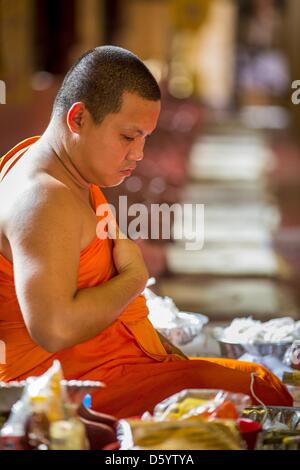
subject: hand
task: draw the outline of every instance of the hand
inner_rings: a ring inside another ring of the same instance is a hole
[[[115,266],[119,274],[123,273],[127,273],[133,277],[140,286],[139,291],[143,291],[146,285],[149,275],[148,271],[143,258],[142,252],[135,242],[127,238],[119,228],[114,218],[112,216],[109,221],[108,228],[110,236],[114,239],[113,257]]]
[[[115,240],[113,252],[113,257],[116,268],[119,274],[125,272],[130,272],[135,273],[137,277],[140,277],[142,281],[146,284],[149,277],[149,274],[144,261],[141,250],[136,244],[136,243],[128,239],[122,239],[124,238]]]
[[[157,333],[165,349],[168,354],[176,354],[183,358],[188,360],[189,358],[178,348],[160,333],[157,330]]]

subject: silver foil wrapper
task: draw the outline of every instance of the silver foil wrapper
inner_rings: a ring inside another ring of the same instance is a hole
[[[300,450],[300,408],[292,407],[287,407],[269,406],[265,407],[259,406],[252,406],[244,409],[243,414],[244,417],[261,423],[263,430],[258,437],[256,447],[257,450]]]

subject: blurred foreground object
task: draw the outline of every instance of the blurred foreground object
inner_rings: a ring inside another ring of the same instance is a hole
[[[81,388],[78,381],[69,381],[70,387],[67,381],[63,381],[63,377],[60,363],[56,360],[48,371],[38,377],[32,377],[21,383],[19,389],[15,386],[18,391],[23,390],[21,398],[12,407],[10,416],[0,431],[0,449],[5,450],[36,449],[41,450],[51,449],[56,450],[83,450],[89,448],[85,423],[79,419],[78,409],[85,393],[104,386],[99,382],[81,382]],[[0,393],[9,395],[11,387],[0,387]]]
[[[175,394],[155,406],[152,417],[148,412],[144,414],[141,420],[120,420],[117,434],[121,444],[121,449],[183,449],[212,450],[242,450],[244,446],[238,427],[238,416],[251,401],[250,397],[242,394],[236,394],[218,390],[184,390]]]

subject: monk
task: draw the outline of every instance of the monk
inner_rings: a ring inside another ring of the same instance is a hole
[[[17,145],[0,160],[0,339],[6,344],[6,363],[0,365],[0,381],[20,380],[45,372],[55,359],[59,359],[66,379],[91,379],[104,381],[108,387],[93,395],[93,408],[120,418],[141,414],[146,410],[151,411],[157,402],[184,388],[213,388],[245,393],[251,396],[254,404],[262,402],[269,405],[292,405],[292,399],[284,385],[266,369],[254,364],[223,359],[188,359],[178,350],[170,348],[158,335],[150,322],[143,292],[148,278],[148,273],[139,248],[133,241],[119,236],[114,239],[96,235],[100,217],[96,208],[107,202],[100,188],[120,185],[142,159],[145,140],[154,130],[160,113],[160,91],[157,83],[147,68],[135,55],[121,48],[106,46],[90,50],[68,72],[56,97],[50,122],[42,136],[29,138]]]

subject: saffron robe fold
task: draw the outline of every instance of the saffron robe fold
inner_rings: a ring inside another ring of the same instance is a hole
[[[253,402],[257,403],[250,390],[251,372],[255,372],[254,391],[255,395],[266,404],[273,405],[292,406],[292,399],[285,386],[273,374],[263,367],[255,364],[219,358],[186,360],[175,354],[167,354],[154,328],[148,319],[148,311],[144,297],[140,295],[132,302],[110,326],[89,340],[56,353],[47,352],[32,340],[26,328],[15,291],[13,268],[13,264],[0,253],[0,338],[6,345],[6,364],[0,364],[0,381],[21,380],[33,375],[40,375],[50,367],[55,358],[60,361],[66,379],[80,379],[101,380],[107,384],[106,388],[93,395],[93,408],[120,417],[126,417],[140,414],[146,410],[151,410],[158,401],[184,388],[216,388],[245,393],[252,396]],[[80,254],[80,261],[78,275],[78,289],[96,286],[111,279],[116,274],[112,255],[113,241],[109,239],[102,240],[96,237]],[[23,141],[7,153],[0,161],[0,182],[8,172],[26,152],[31,145],[37,141],[39,137],[33,137]],[[107,202],[101,190],[92,184],[90,190],[95,212],[98,205]]]

